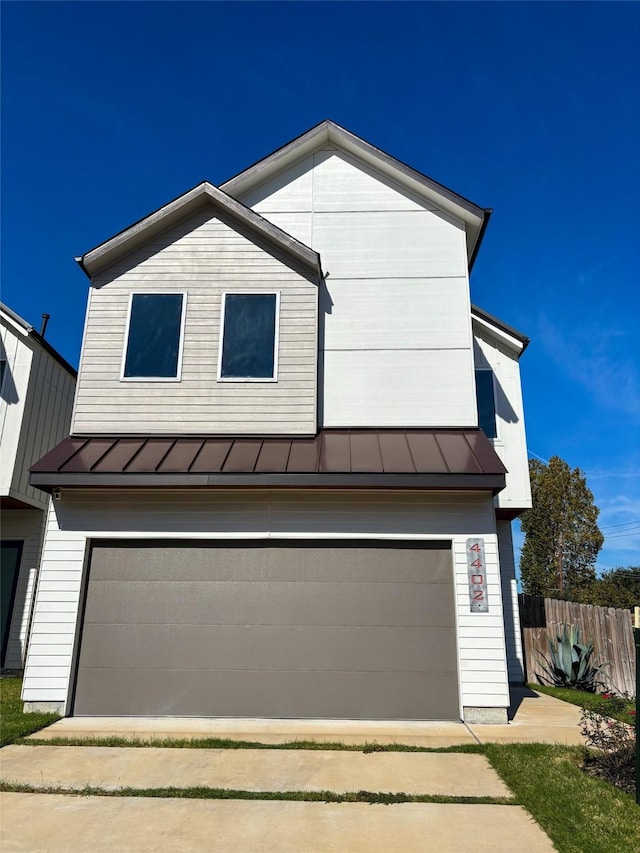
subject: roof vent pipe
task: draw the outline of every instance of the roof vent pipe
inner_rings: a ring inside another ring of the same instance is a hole
[[[39,335],[44,338],[46,330],[47,325],[50,318],[50,315],[47,313],[42,313],[42,323]]]

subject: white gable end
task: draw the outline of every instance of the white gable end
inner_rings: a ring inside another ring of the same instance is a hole
[[[476,426],[466,236],[463,222],[410,191],[369,164],[344,151],[324,147],[307,156],[239,196],[239,200],[319,253],[326,278],[321,317],[321,425],[329,427],[382,426]]]

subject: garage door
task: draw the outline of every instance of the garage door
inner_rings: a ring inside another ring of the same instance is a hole
[[[73,710],[78,715],[159,715],[287,718],[404,719],[459,719],[459,709],[451,552],[448,543],[284,541],[194,543],[152,542],[95,543],[91,554]]]

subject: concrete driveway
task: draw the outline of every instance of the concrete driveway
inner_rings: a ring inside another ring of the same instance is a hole
[[[130,720],[66,719],[37,734],[32,746],[8,746],[0,751],[1,778],[39,789],[38,793],[2,793],[2,816],[1,851],[47,851],[65,853],[93,851],[222,851],[340,853],[423,853],[508,853],[525,849],[530,853],[553,851],[552,843],[521,806],[465,802],[372,804],[357,802],[336,803],[272,800],[286,792],[331,792],[338,794],[361,791],[470,798],[509,798],[511,794],[483,756],[459,753],[352,752],[324,750],[230,749],[50,746],[35,741],[58,736],[126,734],[138,737],[228,737],[272,743],[299,738],[350,742],[393,741],[438,746],[478,742],[485,739],[508,740],[546,740],[550,742],[576,742],[577,710],[548,697],[522,694],[513,723],[501,727],[440,723],[371,723],[184,720]],[[263,799],[187,799],[151,796],[149,792],[170,786],[180,789],[198,786],[248,792]],[[72,793],[89,785],[111,796],[85,796]],[[146,796],[117,795],[124,789],[144,789]],[[69,793],[44,793],[59,788]]]

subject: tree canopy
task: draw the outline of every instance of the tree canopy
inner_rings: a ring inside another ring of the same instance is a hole
[[[523,588],[526,593],[558,598],[578,598],[595,580],[595,561],[605,539],[596,524],[599,512],[582,471],[578,468],[571,470],[568,464],[559,457],[553,455],[547,464],[535,459],[529,461],[533,508],[524,512],[520,521],[525,538],[521,554],[520,567]]]
[[[585,589],[581,597],[581,602],[600,606],[630,609],[640,605],[640,566],[630,566],[626,567],[620,567],[606,571],[592,583],[589,587]]]

